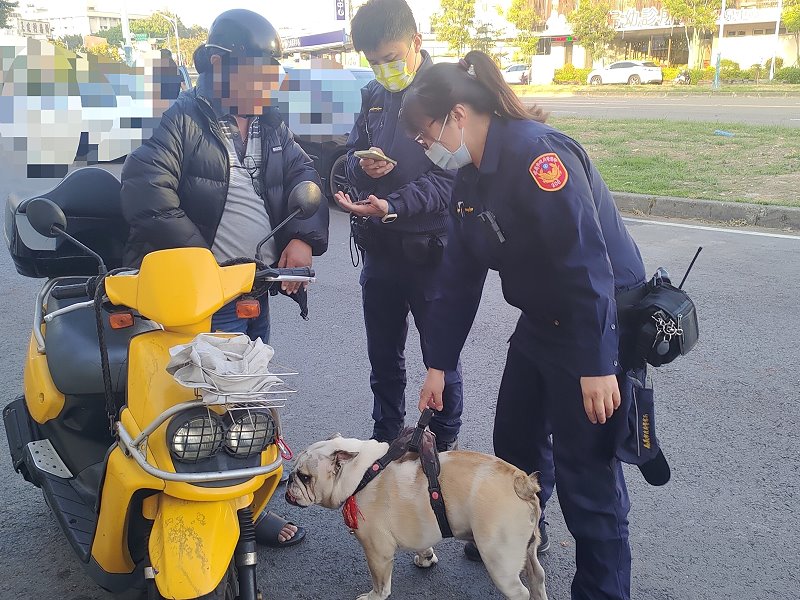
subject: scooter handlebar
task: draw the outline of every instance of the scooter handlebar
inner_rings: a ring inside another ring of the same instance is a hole
[[[313,269],[309,267],[300,267],[298,268],[270,268],[257,271],[255,277],[256,281],[288,281],[311,282],[315,279],[315,273]]]
[[[54,287],[50,294],[54,298],[59,300],[84,297],[88,296],[87,283],[83,283],[79,284],[73,284]]]

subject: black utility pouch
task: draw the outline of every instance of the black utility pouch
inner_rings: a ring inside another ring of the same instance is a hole
[[[696,307],[686,292],[673,286],[662,268],[648,283],[648,294],[633,308],[638,320],[636,347],[637,355],[651,365],[657,367],[670,363],[679,356],[687,354],[693,349],[699,338],[699,325]]]
[[[436,266],[441,262],[445,245],[445,241],[443,236],[431,234],[404,234],[401,243],[404,257],[409,260],[412,264],[420,266]]]
[[[378,228],[367,218],[354,215],[350,215],[351,234],[355,243],[361,251],[374,253],[380,246]]]

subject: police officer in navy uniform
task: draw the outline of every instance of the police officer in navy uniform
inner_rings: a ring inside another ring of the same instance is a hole
[[[425,147],[430,158],[442,168],[458,168],[447,251],[439,276],[441,295],[434,303],[429,320],[428,374],[420,396],[420,408],[441,406],[442,372],[455,367],[476,313],[488,268],[499,272],[505,299],[523,312],[511,341],[498,399],[494,429],[495,454],[527,472],[539,471],[543,509],[557,484],[565,521],[576,542],[576,571],[571,589],[573,600],[626,599],[630,596],[629,500],[620,463],[615,457],[615,442],[622,419],[620,385],[627,366],[616,299],[644,289],[645,272],[640,252],[624,225],[608,189],[580,144],[545,124],[541,109],[526,109],[503,79],[490,57],[474,50],[458,63],[441,63],[419,75],[405,97],[402,114],[406,131]],[[464,551],[479,559],[478,549],[472,543]]]
[[[427,312],[436,292],[434,274],[445,246],[449,202],[455,175],[432,164],[421,146],[407,136],[398,123],[403,95],[414,78],[432,67],[430,56],[421,47],[422,40],[412,13],[405,0],[371,0],[359,8],[353,19],[351,36],[354,46],[371,64],[377,78],[362,89],[362,108],[348,141],[347,181],[355,194],[337,193],[339,205],[354,216],[354,239],[363,253],[364,264],[360,279],[369,358],[372,368],[370,382],[374,397],[373,413],[374,425],[372,436],[380,441],[393,441],[404,427],[406,374],[404,356],[410,311],[420,332],[424,360],[426,360]],[[431,421],[430,427],[437,437],[437,446],[441,452],[456,447],[462,412],[462,381],[457,360],[446,372],[443,410]],[[397,163],[357,157],[355,151],[377,149]]]

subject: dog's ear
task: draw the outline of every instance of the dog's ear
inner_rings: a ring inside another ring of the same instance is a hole
[[[359,452],[350,452],[343,450],[338,450],[333,453],[331,457],[333,464],[333,469],[334,475],[338,475],[340,473],[342,465],[347,462],[351,461],[358,456]]]
[[[337,433],[339,432],[333,434],[326,440],[329,441],[338,438],[342,437],[341,433]]]

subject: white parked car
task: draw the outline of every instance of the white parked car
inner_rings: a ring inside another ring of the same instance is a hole
[[[529,81],[529,74],[530,66],[525,64],[513,64],[502,71],[503,77],[506,82],[510,84],[521,84],[526,85]]]
[[[662,68],[652,62],[647,62],[628,60],[613,63],[607,67],[591,71],[587,78],[587,83],[592,85],[611,84],[624,84],[637,85],[643,83],[652,83],[661,84],[663,80]]]

